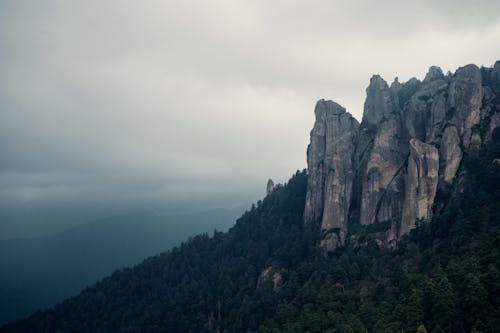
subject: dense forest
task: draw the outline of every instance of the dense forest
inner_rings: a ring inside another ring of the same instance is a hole
[[[500,131],[496,130],[490,143],[475,155],[465,157],[455,194],[437,198],[443,209],[432,221],[420,221],[419,226],[393,250],[378,246],[372,230],[364,230],[361,241],[354,242],[331,253],[326,253],[317,245],[320,238],[319,226],[303,224],[303,213],[307,179],[306,171],[297,172],[285,185],[279,185],[266,197],[246,212],[227,233],[214,231],[212,235],[202,234],[165,253],[150,258],[135,267],[121,270],[72,298],[49,310],[37,312],[26,320],[3,326],[2,332],[500,332],[500,166],[496,158],[500,157]],[[352,232],[360,234],[360,226],[352,226]]]

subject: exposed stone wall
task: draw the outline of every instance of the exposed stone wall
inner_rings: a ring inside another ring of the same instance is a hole
[[[315,109],[316,118],[307,155],[309,177],[304,218],[306,223],[319,223],[325,235],[321,245],[327,250],[332,250],[344,244],[349,220],[366,226],[376,223],[393,223],[381,243],[392,244],[412,230],[417,219],[430,220],[433,214],[433,206],[438,188],[446,192],[454,182],[461,165],[463,156],[479,149],[484,142],[490,140],[496,128],[500,126],[500,61],[491,68],[479,68],[472,64],[460,68],[453,74],[444,75],[440,68],[432,66],[423,81],[412,79],[402,84],[397,79],[389,86],[378,74],[372,77],[368,86],[362,122],[358,123],[343,107],[332,101],[319,100]]]

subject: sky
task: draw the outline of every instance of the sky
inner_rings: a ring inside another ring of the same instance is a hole
[[[264,196],[267,178],[283,183],[298,169],[306,168],[306,149],[314,119],[314,104],[321,98],[336,100],[360,121],[368,82],[372,74],[381,74],[389,83],[397,76],[401,82],[413,77],[422,79],[430,65],[439,65],[445,72],[469,63],[490,67],[500,56],[500,0],[453,1],[324,1],[320,0],[294,1],[237,0],[183,1],[0,1],[0,184],[0,239],[47,233],[103,216],[144,208],[188,209],[231,206],[258,200]]]

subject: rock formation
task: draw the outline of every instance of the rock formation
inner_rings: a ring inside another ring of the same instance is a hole
[[[438,189],[447,192],[460,171],[463,156],[478,151],[483,143],[500,134],[500,92],[500,60],[491,68],[480,68],[474,65],[468,65],[460,68],[453,74],[444,75],[439,67],[432,66],[422,82],[414,78],[405,83],[400,83],[397,78],[390,86],[378,75],[372,76],[368,88],[361,125],[340,105],[332,101],[319,100],[315,109],[315,120],[307,153],[308,173],[308,184],[304,216],[305,223],[319,223],[324,233],[320,245],[329,252],[345,243],[350,224],[357,224],[363,227],[379,224],[378,233],[383,228],[381,243],[391,246],[415,228],[417,220],[428,221],[433,217],[434,201]]]
[[[285,272],[285,270],[273,266],[269,266],[264,269],[259,275],[259,277],[257,281],[257,288],[263,287],[262,286],[266,283],[271,282],[273,287],[273,291],[277,292],[278,291],[280,290],[280,286],[282,282],[283,276],[282,272]]]
[[[462,158],[462,151],[460,147],[460,138],[457,131],[456,127],[452,126],[448,126],[444,131],[441,142],[440,151],[440,155],[443,162],[440,174],[441,179],[447,184],[451,184],[457,172],[461,162]]]
[[[437,148],[432,145],[424,143],[417,139],[412,138],[410,141],[410,154],[408,160],[407,170],[405,184],[404,202],[401,223],[398,233],[399,237],[406,234],[415,227],[416,220],[420,219],[429,220],[432,216],[432,206],[437,191],[439,167],[439,154]]]
[[[304,218],[308,222],[320,220],[322,229],[330,233],[335,232],[329,236],[330,242],[343,242],[347,229],[347,223],[352,191],[354,169],[353,162],[353,156],[359,123],[345,109],[336,103],[331,101],[319,100],[315,109],[316,121],[311,132],[311,142],[308,148],[307,157],[309,169],[308,187],[306,201],[306,206]]]
[[[272,191],[273,190],[275,185],[272,179],[269,179],[266,186],[266,194],[269,195]]]
[[[394,92],[380,76],[373,76],[368,87],[363,120],[361,124],[362,129],[363,141],[368,143],[364,146],[358,147],[358,154],[360,190],[359,217],[361,224],[365,225],[390,220],[402,209],[402,193],[401,168],[405,158],[405,153],[402,148],[402,143],[401,113],[396,101]]]

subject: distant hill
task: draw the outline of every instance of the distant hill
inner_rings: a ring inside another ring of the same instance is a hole
[[[20,318],[40,308],[46,308],[76,293],[86,286],[94,283],[115,270],[135,263],[146,257],[169,249],[189,237],[204,232],[211,232],[215,229],[223,231],[228,229],[244,210],[241,206],[229,209],[217,209],[195,213],[171,215],[167,212],[155,211],[145,211],[121,216],[117,216],[81,225],[51,236],[22,239],[0,240],[0,323]]]

